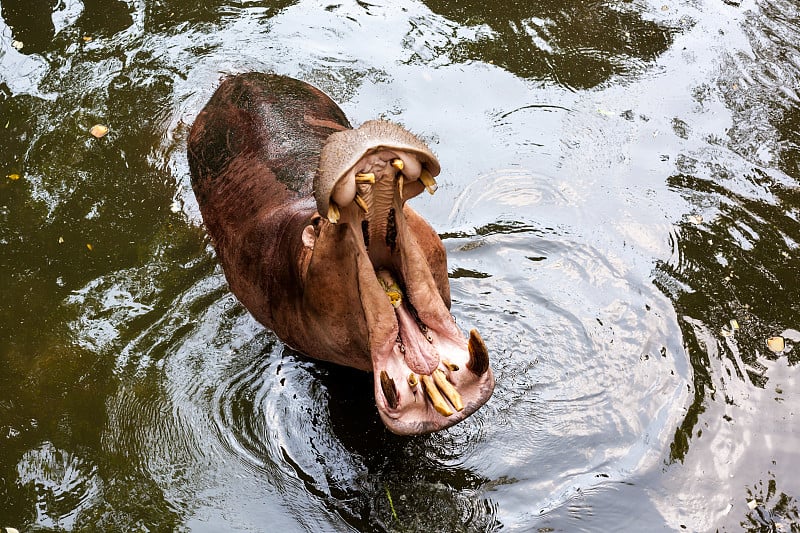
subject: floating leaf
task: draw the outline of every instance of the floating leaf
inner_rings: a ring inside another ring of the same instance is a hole
[[[61,244],[65,243],[64,242],[64,240],[63,236],[60,236],[58,239],[58,243]]]
[[[86,246],[89,251],[93,251],[93,247],[92,244],[88,243],[87,242]]]
[[[86,35],[82,37],[82,40],[85,42],[90,42],[94,39],[90,36],[88,35]]]
[[[7,178],[13,181],[20,179],[20,175],[16,173],[12,173],[7,175]]]
[[[692,214],[694,215],[690,215],[687,217],[688,221],[696,225],[702,224],[703,220],[703,219],[702,215],[696,214]]]
[[[731,328],[734,330],[739,330],[740,328],[740,327],[737,320],[736,319],[732,319],[730,322]]]
[[[767,339],[766,343],[769,349],[774,352],[777,353],[783,352],[785,348],[785,342],[783,337],[779,336],[775,336]]]
[[[100,138],[104,136],[108,133],[109,129],[107,126],[100,124],[96,124],[90,128],[90,134],[96,138]]]

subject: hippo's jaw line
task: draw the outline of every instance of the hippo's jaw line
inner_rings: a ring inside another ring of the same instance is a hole
[[[489,367],[488,350],[474,329],[468,341],[457,326],[433,278],[428,260],[410,229],[404,206],[406,201],[426,190],[433,195],[437,186],[432,172],[438,173],[439,166],[417,152],[382,145],[363,151],[363,156],[345,171],[328,191],[326,219],[330,224],[347,225],[357,240],[361,274],[359,292],[370,337],[369,343],[374,375],[374,393],[380,415],[389,429],[397,434],[415,434],[441,430],[466,418],[486,402],[494,389],[494,377]]]

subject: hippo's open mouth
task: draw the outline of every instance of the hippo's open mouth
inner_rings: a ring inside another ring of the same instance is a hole
[[[389,430],[399,434],[425,433],[445,428],[467,417],[487,401],[494,389],[494,378],[489,363],[487,348],[476,330],[471,331],[468,339],[462,334],[450,312],[449,284],[446,273],[432,273],[430,258],[432,254],[445,254],[440,241],[433,233],[431,240],[438,245],[429,245],[418,238],[422,220],[404,202],[426,190],[432,194],[436,189],[435,177],[439,172],[439,163],[424,143],[395,124],[383,121],[369,121],[359,128],[333,134],[323,148],[320,166],[314,185],[318,211],[331,224],[346,225],[354,235],[359,294],[367,324],[377,407]]]

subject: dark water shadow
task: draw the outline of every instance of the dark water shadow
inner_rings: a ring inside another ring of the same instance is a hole
[[[328,392],[329,430],[349,453],[359,458],[366,470],[359,478],[355,487],[332,487],[329,494],[325,495],[326,505],[340,515],[344,521],[361,531],[493,531],[502,528],[496,517],[496,507],[492,501],[481,496],[482,488],[490,481],[458,463],[458,457],[445,458],[449,438],[441,434],[411,437],[394,435],[386,429],[377,412],[374,399],[372,374],[315,360],[310,372]],[[320,494],[319,488],[309,492]]]
[[[476,60],[497,65],[523,78],[551,81],[572,89],[588,89],[602,84],[615,76],[622,76],[638,72],[670,47],[676,28],[648,19],[631,4],[572,1],[520,2],[507,0],[494,2],[449,2],[441,0],[426,0],[426,5],[435,12],[466,26],[483,26],[489,30],[478,30],[477,37],[457,41],[441,53],[446,53],[455,63]]]

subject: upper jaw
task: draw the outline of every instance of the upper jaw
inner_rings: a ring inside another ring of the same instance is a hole
[[[439,163],[424,143],[398,126],[384,121],[373,121],[356,130],[358,157],[347,155],[343,132],[333,134],[323,149],[320,169],[314,183],[318,212],[332,224],[347,224],[353,233],[358,233],[359,295],[367,323],[376,402],[381,418],[390,430],[399,434],[420,434],[443,429],[466,418],[487,401],[494,389],[494,377],[489,365],[487,350],[477,331],[472,330],[468,341],[457,326],[449,310],[449,288],[438,286],[431,268],[440,268],[446,281],[446,263],[437,264],[427,255],[419,227],[411,228],[403,207],[406,200],[427,189],[432,195],[436,188],[434,177],[439,173]],[[364,134],[378,129],[382,136],[370,145]],[[338,162],[335,171],[325,165],[334,159]],[[428,237],[440,242],[431,229]]]

